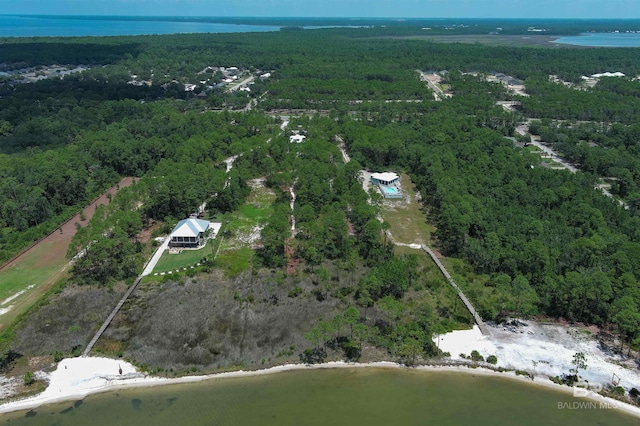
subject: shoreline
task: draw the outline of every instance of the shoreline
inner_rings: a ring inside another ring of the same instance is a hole
[[[134,366],[126,362],[108,358],[88,357],[66,359],[62,360],[55,371],[51,373],[49,385],[41,394],[19,400],[7,402],[0,406],[0,414],[33,409],[45,405],[80,400],[88,396],[115,390],[193,383],[211,380],[261,376],[291,371],[345,368],[353,369],[361,368],[408,369],[426,373],[433,372],[445,372],[502,378],[561,392],[565,394],[573,395],[573,388],[551,382],[547,376],[539,376],[533,379],[523,376],[517,376],[514,371],[497,372],[483,367],[455,366],[438,365],[409,367],[390,361],[363,363],[352,363],[337,361],[320,364],[286,364],[259,370],[243,370],[195,376],[187,376],[176,378],[165,378],[139,373]],[[586,399],[621,411],[628,415],[640,418],[640,408],[621,401],[591,393]],[[91,373],[86,373],[85,367],[90,365],[98,369]],[[109,374],[108,371],[119,373]],[[73,374],[74,370],[80,374]]]

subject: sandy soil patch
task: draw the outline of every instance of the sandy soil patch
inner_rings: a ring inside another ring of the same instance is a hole
[[[634,387],[640,388],[640,369],[629,365],[628,360],[603,348],[591,332],[587,329],[558,324],[546,325],[530,321],[524,321],[525,326],[515,327],[489,327],[491,336],[483,336],[477,326],[470,330],[461,330],[433,337],[440,349],[451,354],[451,359],[460,359],[460,354],[469,355],[473,349],[485,357],[495,355],[498,359],[497,366],[527,371],[537,376],[559,377],[564,373],[568,374],[573,366],[571,362],[575,353],[581,352],[586,355],[587,369],[580,372],[580,376],[591,383],[610,384],[614,373],[621,379],[619,385],[628,390]]]

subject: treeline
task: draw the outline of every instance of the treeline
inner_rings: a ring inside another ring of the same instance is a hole
[[[40,65],[57,64],[67,64],[104,65],[116,62],[123,59],[127,55],[137,56],[142,46],[137,43],[110,43],[104,39],[94,43],[85,38],[2,38],[0,45],[0,57],[2,61],[0,71],[12,70]]]
[[[246,195],[245,180],[262,174],[279,194],[270,223],[263,229],[261,258],[265,265],[282,266],[290,248],[313,267],[324,259],[347,260],[359,255],[371,266],[391,258],[389,248],[379,239],[381,227],[356,180],[357,163],[376,169],[392,166],[409,171],[430,207],[430,219],[437,224],[439,243],[444,253],[464,257],[477,271],[492,275],[484,315],[493,318],[502,310],[536,312],[602,324],[616,319],[615,305],[628,296],[637,308],[639,220],[634,211],[625,211],[593,190],[594,179],[586,174],[571,175],[538,167],[538,159],[514,148],[502,135],[511,135],[519,117],[497,108],[495,101],[511,98],[501,87],[456,72],[501,72],[526,80],[531,96],[523,100],[523,111],[534,116],[634,123],[639,118],[635,83],[606,81],[592,91],[581,92],[545,81],[549,73],[574,82],[582,76],[613,69],[631,76],[640,74],[640,61],[634,60],[637,49],[545,49],[438,43],[380,36],[382,29],[333,30],[257,34],[201,34],[91,39],[90,48],[79,49],[78,62],[92,49],[95,54],[84,61],[109,64],[68,80],[0,87],[0,147],[12,156],[0,157],[2,180],[0,195],[3,235],[2,249],[9,255],[8,234],[28,238],[25,232],[65,211],[124,175],[140,176],[142,203],[135,211],[143,219],[179,218],[195,210],[203,198],[218,193],[212,204],[221,211],[233,210]],[[205,111],[239,99],[191,99],[180,83],[200,81],[199,72],[209,65],[273,70],[273,78],[262,83],[260,93],[267,92],[258,108],[299,107],[329,110],[329,117],[310,124],[309,143],[293,146],[279,131],[275,121],[260,112],[234,113]],[[447,78],[455,98],[435,103],[414,70],[451,70]],[[9,40],[1,47],[14,53],[50,44],[53,52],[43,62],[76,62],[57,53],[63,46],[54,40]],[[402,292],[376,284],[385,280],[378,276],[361,290],[362,299],[394,297]],[[300,232],[290,241],[289,187],[299,193],[294,210]],[[342,133],[354,160],[344,166],[332,136]],[[221,160],[242,152],[228,187]],[[152,87],[137,87],[125,84],[132,74],[153,79]],[[128,231],[106,222],[103,233],[131,240]],[[137,250],[124,245],[104,247],[104,252]],[[97,278],[112,274],[89,266]],[[423,101],[388,103],[384,100]]]
[[[303,362],[318,362],[325,359],[328,349],[343,351],[346,359],[359,359],[364,345],[368,342],[385,349],[392,356],[406,362],[414,362],[417,358],[438,355],[438,349],[431,339],[432,333],[449,329],[456,323],[469,321],[464,315],[444,308],[438,314],[432,309],[433,297],[424,290],[427,285],[435,292],[441,292],[438,281],[426,278],[417,255],[395,256],[393,245],[384,232],[388,225],[378,219],[380,204],[379,195],[365,193],[359,180],[361,165],[355,158],[345,164],[337,145],[336,133],[341,129],[340,119],[316,116],[291,120],[289,128],[306,132],[307,137],[302,144],[290,143],[286,134],[273,139],[269,145],[269,154],[272,161],[267,176],[267,184],[278,194],[273,213],[261,233],[262,248],[257,251],[259,265],[282,269],[292,262],[314,279],[315,287],[312,292],[319,304],[331,297],[337,297],[351,304],[344,312],[315,324],[305,337],[313,345],[301,354]],[[328,265],[342,275],[342,279],[329,278]],[[366,267],[364,279],[354,280],[354,274]],[[411,291],[420,295],[415,302],[405,296]],[[291,191],[295,192],[295,204],[291,210]],[[294,288],[288,297],[298,296]],[[378,140],[372,140],[371,145],[377,145]],[[291,228],[295,219],[295,231]]]
[[[80,129],[71,142],[58,149],[45,151],[34,149],[22,156],[0,155],[0,224],[3,230],[0,242],[2,259],[8,258],[22,246],[51,230],[61,221],[60,215],[72,213],[107,187],[115,183],[120,176],[145,176],[149,193],[142,210],[146,218],[163,219],[168,216],[180,218],[196,210],[201,203],[221,189],[225,181],[224,164],[216,169],[212,164],[220,164],[226,157],[243,152],[265,141],[268,135],[271,119],[258,113],[235,114],[194,112],[186,115],[180,105],[173,102],[142,104],[130,101],[97,103],[91,110],[98,123]],[[98,118],[108,116],[115,119],[114,115],[120,119],[108,124]],[[48,224],[35,233],[31,230],[44,223]],[[54,224],[48,221],[57,217]]]

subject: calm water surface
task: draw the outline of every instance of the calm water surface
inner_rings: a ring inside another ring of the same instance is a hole
[[[278,31],[279,26],[225,24],[201,22],[183,22],[175,21],[118,19],[117,17],[107,19],[92,17],[81,18],[77,17],[29,16],[0,15],[0,37],[62,36],[105,36],[128,35],[170,34],[181,33],[224,33]]]
[[[640,47],[640,33],[586,33],[579,36],[572,36],[562,37],[554,41],[555,43],[577,45],[581,46],[602,47]]]
[[[595,408],[561,409],[557,405],[563,402],[572,404],[578,400],[570,395],[503,378],[441,372],[380,369],[334,369],[299,371],[247,378],[220,379],[192,384],[125,390],[87,397],[82,401],[40,407],[31,411],[6,414],[0,419],[0,424],[21,425],[137,425],[368,425],[468,425],[480,426],[519,425],[557,425],[568,426],[611,425],[622,426],[639,424],[639,420],[612,409]]]

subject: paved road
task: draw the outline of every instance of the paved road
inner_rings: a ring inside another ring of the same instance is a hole
[[[433,91],[435,100],[437,101],[441,101],[446,96],[440,87],[439,87],[429,79],[427,74],[419,70],[415,70],[420,74],[420,79],[425,82],[426,82],[429,88]]]
[[[237,90],[240,88],[245,86],[251,82],[256,78],[253,75],[248,77],[243,80],[239,81],[237,84],[232,87],[230,87],[228,88],[228,92],[232,92]]]

